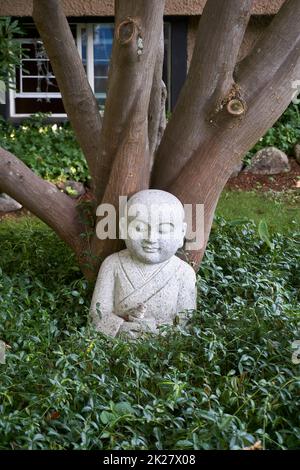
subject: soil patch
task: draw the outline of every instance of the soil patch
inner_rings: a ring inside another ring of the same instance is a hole
[[[295,190],[300,189],[300,166],[295,159],[291,158],[289,160],[291,166],[291,170],[290,172],[273,175],[256,175],[249,173],[241,172],[237,177],[233,177],[229,179],[226,185],[226,188],[234,190],[241,190],[248,191],[255,190],[264,192],[269,190],[278,191],[284,191],[293,189]]]

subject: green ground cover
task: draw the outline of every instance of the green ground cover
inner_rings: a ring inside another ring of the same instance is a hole
[[[167,333],[157,337],[147,336],[133,344],[118,339],[110,340],[94,332],[88,322],[90,291],[71,253],[50,229],[33,217],[0,221],[0,339],[8,344],[5,364],[0,364],[0,449],[240,449],[260,440],[265,449],[300,449],[299,409],[300,405],[300,365],[292,362],[293,342],[300,339],[300,267],[299,192],[271,193],[224,191],[218,205],[216,218],[206,254],[198,275],[198,307],[187,328],[167,327]],[[0,144],[17,155],[39,175],[53,181],[69,179],[88,182],[86,165],[68,123],[60,126],[41,124],[42,116],[37,116],[18,128],[0,121]],[[263,145],[274,145],[289,153],[300,135],[298,107],[291,106],[285,114],[248,155],[246,160]]]
[[[221,219],[216,219],[205,258],[198,275],[198,308],[185,331],[176,326],[167,328],[167,334],[157,337],[147,336],[133,344],[118,339],[110,340],[94,332],[88,323],[89,291],[70,252],[45,225],[33,218],[23,218],[17,221],[1,221],[0,226],[0,338],[9,345],[5,364],[0,365],[0,449],[238,449],[260,440],[264,449],[299,449],[300,366],[292,362],[292,343],[300,337],[299,319],[300,281],[299,230],[270,235],[273,249],[262,239],[255,224]]]

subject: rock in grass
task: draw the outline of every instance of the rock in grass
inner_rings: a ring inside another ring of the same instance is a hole
[[[288,159],[287,155],[283,152],[275,147],[266,147],[257,152],[253,157],[249,166],[244,171],[254,174],[263,175],[269,175],[278,174],[282,173],[289,172],[291,168]]]
[[[10,212],[20,210],[22,207],[22,205],[20,204],[15,200],[6,194],[5,193],[1,193],[0,196],[0,212]]]
[[[230,176],[231,178],[236,177],[239,175],[243,168],[243,162],[238,162],[240,163],[236,163],[233,169],[231,176]]]

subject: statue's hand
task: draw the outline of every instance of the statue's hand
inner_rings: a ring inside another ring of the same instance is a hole
[[[142,327],[140,323],[132,321],[125,321],[120,327],[118,335],[125,335],[132,338],[136,338],[140,335],[142,331]]]
[[[147,307],[145,304],[141,303],[142,304],[138,304],[136,308],[133,308],[127,311],[127,317],[129,322],[135,322],[135,320],[139,319],[139,320],[144,318],[147,308]]]
[[[119,334],[121,335],[123,334],[132,338],[136,338],[140,336],[144,332],[153,333],[157,333],[158,329],[157,331],[156,323],[154,319],[136,319],[136,321],[125,321],[120,327]]]

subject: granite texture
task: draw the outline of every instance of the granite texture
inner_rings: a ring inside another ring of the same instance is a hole
[[[128,203],[128,225],[126,233],[128,237],[125,241],[127,248],[110,256],[102,263],[96,283],[91,305],[91,316],[96,329],[109,336],[115,336],[123,333],[133,338],[146,331],[156,333],[160,325],[173,323],[176,317],[178,322],[185,323],[188,313],[196,308],[196,279],[195,272],[189,264],[174,255],[183,244],[186,227],[183,208],[179,200],[172,195],[163,191],[153,190],[146,190],[138,193],[131,198]],[[155,218],[150,212],[154,206]]]

